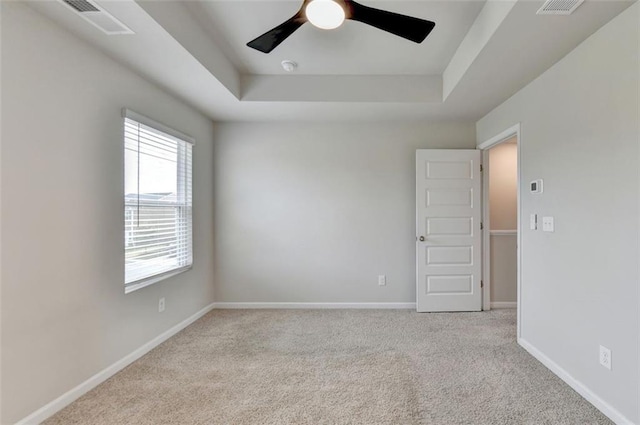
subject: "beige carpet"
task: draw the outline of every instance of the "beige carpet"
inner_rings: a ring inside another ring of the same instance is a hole
[[[49,425],[58,424],[118,425],[123,424],[439,424],[607,424],[611,422],[515,343],[515,310],[495,310],[487,313],[423,314],[398,310],[218,310],[211,313],[45,422]]]

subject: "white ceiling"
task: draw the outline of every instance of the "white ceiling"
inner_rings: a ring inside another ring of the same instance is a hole
[[[417,44],[356,21],[347,21],[335,30],[327,31],[319,29],[310,24],[304,25],[271,53],[267,54],[246,47],[246,43],[288,19],[298,11],[301,2],[297,1],[191,1],[184,4],[203,27],[218,41],[222,38],[225,52],[244,73],[255,74],[286,74],[279,63],[286,58],[299,64],[297,74],[326,75],[371,75],[442,74],[458,46],[481,10],[485,0],[457,1],[367,1],[373,7],[437,22],[436,27],[423,43]]]
[[[571,51],[582,41],[635,1],[587,0],[571,16],[541,16],[534,14],[544,0],[433,1],[429,0],[360,1],[365,4],[435,20],[436,28],[421,46],[357,22],[348,22],[337,31],[319,31],[307,24],[268,55],[246,48],[245,43],[290,17],[298,7],[298,1],[244,0],[223,1],[119,0],[94,0],[137,33],[130,36],[106,36],[55,0],[29,0],[31,6],[112,57],[218,121],[294,121],[478,120]],[[300,62],[300,70],[294,74],[283,74],[278,65],[283,58]]]

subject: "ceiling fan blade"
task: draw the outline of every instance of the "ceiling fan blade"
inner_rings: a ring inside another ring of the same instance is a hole
[[[346,18],[361,22],[391,33],[401,37],[415,42],[420,43],[428,36],[435,26],[434,22],[413,17],[399,14],[362,5],[353,1],[346,2],[350,10]]]
[[[297,14],[285,22],[246,44],[247,46],[265,53],[269,53],[285,40],[289,36],[304,24],[307,20],[303,13],[299,12]]]

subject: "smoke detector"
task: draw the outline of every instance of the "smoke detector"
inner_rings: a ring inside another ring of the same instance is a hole
[[[295,62],[290,60],[283,60],[281,63],[282,68],[287,72],[292,72],[296,70],[298,66],[299,65]]]
[[[87,0],[58,0],[63,4],[94,26],[108,35],[113,35],[134,34],[134,31],[133,31],[93,1]]]
[[[584,0],[547,0],[543,5],[537,12],[538,15],[570,15],[576,8],[582,4]]]

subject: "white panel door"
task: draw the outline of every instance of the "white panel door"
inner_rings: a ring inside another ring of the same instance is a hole
[[[422,312],[481,311],[481,175],[480,150],[416,150],[416,214],[417,288],[417,311]]]

